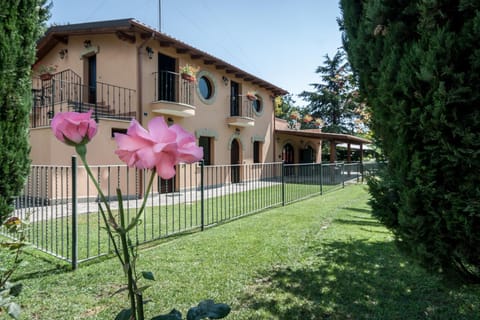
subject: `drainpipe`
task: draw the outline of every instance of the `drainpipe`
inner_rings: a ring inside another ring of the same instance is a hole
[[[154,39],[154,33],[152,33],[151,37],[144,40],[137,49],[137,103],[138,119],[139,123],[143,125],[143,110],[142,97],[143,85],[142,80],[143,76],[142,71],[142,63],[141,52],[144,47],[145,47],[146,43],[152,39]]]
[[[142,80],[143,76],[142,71],[142,61],[141,52],[144,47],[149,40],[154,39],[154,33],[152,33],[151,37],[144,40],[137,49],[137,115],[137,119],[139,123],[143,126],[143,104],[142,98],[143,94],[142,93],[143,89],[142,84]],[[141,173],[139,176],[139,197],[143,197],[144,188],[143,183],[143,177]],[[144,195],[147,196],[149,195]]]
[[[277,144],[276,137],[276,127],[275,118],[276,120],[275,111],[275,96],[272,100],[273,110],[274,108],[273,117],[273,131],[271,137],[272,137],[273,147],[273,159],[272,163],[275,163],[276,161],[276,142]]]

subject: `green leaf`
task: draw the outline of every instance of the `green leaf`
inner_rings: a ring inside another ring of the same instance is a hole
[[[8,310],[8,314],[15,319],[19,319],[21,311],[21,310],[20,306],[13,302],[9,304]]]
[[[150,320],[182,320],[182,313],[175,309],[172,309],[170,313],[163,315],[156,316]]]
[[[227,304],[221,303],[216,303],[212,300],[204,300],[199,303],[197,307],[190,308],[187,314],[187,320],[198,320],[207,318],[212,319],[220,319],[226,317],[230,313],[231,309]]]
[[[120,313],[119,312],[115,318],[115,320],[130,320],[132,314],[131,309],[122,309]]]
[[[155,279],[153,273],[149,271],[142,271],[142,275],[144,279],[155,281]]]

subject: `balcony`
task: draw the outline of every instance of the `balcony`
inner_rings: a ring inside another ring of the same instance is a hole
[[[178,73],[167,71],[162,71],[153,73],[155,80],[155,95],[154,100],[151,104],[151,109],[153,113],[170,116],[175,116],[185,118],[195,116],[196,107],[194,105],[195,82],[191,82],[182,78]]]
[[[32,78],[32,84],[33,106],[30,116],[30,124],[31,128],[50,126],[50,121],[56,113],[66,111],[87,112],[93,109],[93,116],[97,121],[101,118],[106,118],[118,120],[130,120],[136,117],[136,91],[132,89],[117,86],[97,81],[94,85],[90,86],[84,85],[80,76],[70,70],[64,70],[64,71],[54,74],[52,79],[42,80],[38,78]]]
[[[253,127],[255,124],[253,106],[253,102],[248,99],[244,97],[236,96],[232,96],[230,100],[230,116],[225,120],[229,126],[240,127]]]

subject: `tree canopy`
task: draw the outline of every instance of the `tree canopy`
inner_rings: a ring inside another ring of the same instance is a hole
[[[36,50],[36,43],[43,29],[43,24],[48,16],[48,8],[45,4],[47,0],[20,0],[16,1],[2,1],[0,8],[0,137],[0,225],[12,210],[13,198],[19,193],[24,184],[25,179],[29,171],[29,145],[28,141],[29,117],[32,102],[31,87],[31,67],[34,62]]]
[[[300,95],[308,104],[306,108],[308,113],[316,118],[321,118],[324,122],[322,130],[326,132],[343,133],[348,133],[350,134],[359,133],[366,128],[363,118],[365,110],[364,106],[358,98],[358,93],[355,79],[351,71],[349,63],[345,60],[345,52],[340,48],[332,58],[326,55],[323,64],[316,69],[316,73],[320,75],[321,82],[312,84],[314,91],[304,91]]]
[[[387,168],[378,178],[370,181],[373,214],[394,232],[400,248],[431,270],[447,275],[460,274],[470,281],[480,281],[480,178],[480,56],[480,2],[473,0],[398,1],[394,0],[374,1],[340,0],[343,16],[344,46],[359,83],[361,95],[366,98],[371,109],[373,130],[388,160]]]

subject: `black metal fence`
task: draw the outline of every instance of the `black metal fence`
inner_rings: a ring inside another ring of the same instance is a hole
[[[348,182],[359,182],[362,178],[362,163],[310,164],[293,164],[273,163],[205,166],[201,163],[177,165],[177,175],[168,181],[157,177],[150,195],[144,195],[150,172],[131,169],[123,165],[91,166],[114,214],[118,208],[116,189],[121,188],[127,215],[133,216],[146,196],[147,205],[142,217],[142,223],[137,226],[132,239],[137,245],[187,231],[199,230],[272,207],[284,205],[305,198],[341,188]],[[103,222],[99,210],[99,195],[83,166],[76,166],[76,157],[72,157],[72,166],[33,166],[22,193],[15,201],[15,215],[31,222],[27,238],[38,249],[71,263],[74,268],[80,263],[110,253],[112,248],[103,226]],[[10,236],[3,230],[4,235]]]

